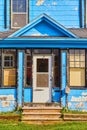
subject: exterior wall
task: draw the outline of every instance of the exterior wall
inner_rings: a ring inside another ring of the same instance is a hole
[[[15,109],[17,106],[17,92],[16,88],[1,88],[0,91],[0,112],[4,111],[3,112],[11,111],[15,110]]]
[[[87,111],[87,90],[85,89],[71,89],[69,94],[68,97],[68,108],[74,110],[78,110]]]
[[[43,13],[45,13],[49,15],[49,16],[53,18],[61,24],[68,28],[77,28],[84,27],[84,0],[82,0],[82,7],[80,5],[80,0],[55,0],[56,1],[50,0],[52,1],[46,0],[30,0],[30,4],[29,2],[30,7],[30,11],[29,13],[30,17],[30,21],[31,21],[37,17],[39,15]],[[80,8],[82,8],[82,13],[81,13]],[[81,15],[82,14],[82,17]]]
[[[10,0],[7,0],[6,3],[6,20],[5,18],[4,14],[5,16],[4,8],[5,10],[4,3],[5,0],[0,0],[0,32],[7,30],[10,28]],[[5,26],[6,23],[6,28]]]
[[[43,13],[45,13],[52,17],[53,18],[61,24],[68,28],[77,28],[84,27],[84,0],[82,0],[82,12],[81,14],[80,7],[80,0],[66,0],[68,1],[64,0],[56,0],[54,1],[52,0],[52,2],[48,0],[36,0],[32,1],[34,0],[29,0],[29,20],[30,22],[34,19],[39,15]],[[0,31],[4,31],[10,29],[10,19],[11,15],[10,10],[10,0],[6,0],[6,19],[5,21],[4,13],[5,15],[4,10],[4,2],[5,0],[0,0]],[[5,28],[5,24],[6,22],[6,26]],[[82,13],[82,17],[81,15]]]

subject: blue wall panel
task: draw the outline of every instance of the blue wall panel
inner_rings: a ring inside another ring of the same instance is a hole
[[[79,0],[41,0],[43,1],[37,0],[33,0],[35,1],[30,0],[30,4],[29,2],[30,8],[30,21],[31,21],[39,15],[43,13],[45,13],[52,17],[53,18],[61,24],[65,26],[65,27],[72,28],[70,27],[79,28],[80,26],[80,13],[79,13],[80,11]],[[82,6],[82,17],[84,17],[84,5],[83,7],[84,3]],[[84,24],[84,20],[83,18],[83,22]]]
[[[24,88],[24,102],[32,102],[32,88]]]
[[[52,102],[56,102],[60,103],[61,93],[59,88],[53,88],[52,91]]]
[[[74,110],[76,110],[87,111],[87,90],[85,89],[77,89],[79,90],[75,89],[71,89],[69,94],[68,97],[68,108]]]
[[[15,110],[15,109],[17,105],[17,92],[16,88],[1,88],[0,91],[0,112],[4,112],[11,111]]]

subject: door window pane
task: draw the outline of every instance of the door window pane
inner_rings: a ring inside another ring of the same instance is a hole
[[[38,58],[37,61],[37,72],[48,72],[48,59],[44,58],[44,59],[39,58],[41,59]]]

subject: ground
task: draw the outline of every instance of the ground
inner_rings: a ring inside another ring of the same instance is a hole
[[[64,122],[52,125],[30,125],[22,123],[15,122],[11,121],[3,121],[5,122],[1,121],[0,124],[0,130],[87,130],[87,122]]]

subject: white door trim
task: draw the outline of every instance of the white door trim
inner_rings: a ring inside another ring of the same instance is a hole
[[[33,55],[33,102],[38,102],[38,103],[40,102],[45,103],[43,102],[47,103],[45,102],[51,102],[52,100],[52,78],[51,80],[52,76],[52,55],[42,54],[40,55]],[[40,58],[38,59],[42,58],[40,59],[44,58],[42,59],[47,58],[48,60],[48,72],[47,72],[49,77],[48,77],[49,79],[48,84],[49,82],[48,86],[49,85],[46,89],[46,87],[39,87],[37,88],[36,84],[37,80],[36,77],[37,79],[36,75],[37,71],[36,73],[37,65],[37,59]],[[45,95],[45,97],[44,98],[41,96]],[[48,98],[50,99],[45,99]],[[36,98],[35,96],[36,94]],[[42,102],[41,100],[42,98]]]

